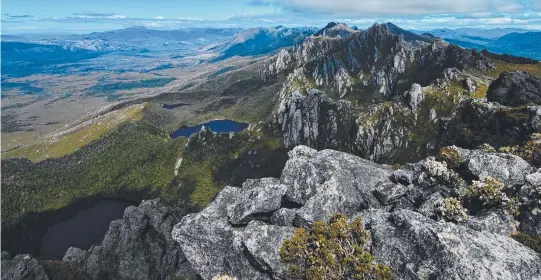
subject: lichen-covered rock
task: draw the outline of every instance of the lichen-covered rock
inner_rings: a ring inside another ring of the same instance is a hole
[[[509,237],[484,231],[477,231],[452,223],[435,221],[426,217],[419,213],[408,210],[400,210],[389,214],[381,209],[370,215],[364,215],[367,227],[371,229],[373,252],[376,260],[392,267],[394,277],[398,279],[513,279],[541,279],[541,258],[536,252],[522,245]]]
[[[408,105],[410,109],[415,110],[417,110],[420,104],[424,99],[425,95],[423,91],[423,88],[418,84],[414,83],[409,91],[405,92],[404,96],[406,104]]]
[[[182,218],[181,222],[175,226],[172,232],[172,236],[180,245],[184,254],[193,268],[199,275],[205,279],[209,279],[217,275],[226,274],[233,275],[242,279],[264,279],[263,275],[253,267],[251,266],[249,261],[244,255],[241,249],[235,246],[234,242],[236,229],[231,226],[227,220],[227,206],[231,204],[240,195],[241,189],[233,187],[225,187],[218,195],[212,203],[199,213],[189,214]]]
[[[500,179],[505,185],[509,187],[517,185],[521,185],[525,183],[525,176],[536,170],[520,157],[508,154],[498,153],[486,153],[478,150],[467,156],[462,157],[466,160],[469,172],[479,178],[489,176]]]
[[[281,179],[282,183],[290,186],[286,196],[289,200],[304,205],[296,211],[297,217],[308,223],[318,220],[324,220],[334,213],[352,214],[363,208],[379,208],[380,204],[373,193],[376,185],[381,182],[390,182],[391,168],[348,154],[331,150],[316,151],[300,145],[290,152],[290,157],[282,173]]]
[[[296,215],[296,209],[285,208],[281,208],[273,213],[271,217],[271,222],[273,225],[286,226],[291,226],[293,225],[293,221]]]
[[[413,172],[406,170],[402,169],[398,169],[398,170],[393,171],[391,178],[395,183],[399,183],[404,185],[408,185],[412,183],[413,181]]]
[[[469,218],[464,225],[469,228],[479,231],[486,231],[497,234],[504,235],[509,235],[517,231],[518,222],[514,220],[513,216],[509,213],[505,211],[501,210],[491,210],[487,211],[484,211],[475,216]]]
[[[477,84],[476,83],[471,77],[467,77],[464,81],[463,84],[464,88],[470,93],[474,93],[475,92],[477,88]]]
[[[276,244],[280,245],[287,239],[292,238],[295,228],[293,227],[285,227],[270,225],[260,222],[251,222],[237,237],[237,242],[242,242],[242,246],[245,248],[245,252],[251,260],[255,261],[260,271],[271,274],[276,278],[281,278],[285,276],[288,268],[279,260],[280,247]]]
[[[50,280],[45,270],[41,264],[34,258],[27,254],[22,254],[16,255],[12,259],[8,252],[1,252],[1,274],[2,280]]]
[[[377,198],[378,198],[382,205],[387,205],[395,202],[405,195],[407,191],[407,187],[400,184],[386,183],[382,183],[377,185],[374,192]]]
[[[541,235],[541,185],[536,185],[529,184],[522,186],[519,195],[519,199],[523,202],[519,219],[521,232],[522,231],[530,235]],[[532,174],[539,174],[537,172]]]
[[[439,202],[443,200],[443,199],[442,195],[438,192],[431,194],[423,203],[422,203],[417,211],[428,217],[435,217],[436,215],[436,208]]]
[[[194,279],[194,275],[190,264],[186,260],[177,242],[173,240],[170,233],[174,225],[179,222],[186,209],[169,207],[164,205],[157,199],[142,202],[138,207],[132,206],[126,208],[123,218],[112,222],[101,244],[93,246],[87,251],[76,248],[70,248],[62,260],[72,266],[76,273],[78,279],[101,279],[115,277],[130,279],[175,279],[179,277],[184,277],[188,279]]]
[[[541,187],[541,169],[538,169],[536,172],[526,175],[526,180],[529,185],[536,187]]]
[[[179,243],[193,269],[204,279],[210,279],[217,275],[233,275],[239,279],[280,279],[285,276],[286,268],[279,258],[279,250],[284,240],[292,237],[295,227],[310,227],[316,220],[326,220],[335,213],[343,213],[349,217],[361,216],[371,234],[371,251],[377,262],[391,266],[396,279],[470,279],[540,279],[541,264],[539,255],[529,248],[508,237],[510,233],[519,230],[530,233],[533,229],[518,228],[515,217],[503,210],[503,206],[467,215],[461,199],[467,196],[456,189],[445,174],[451,171],[446,165],[431,158],[412,164],[406,164],[401,169],[393,171],[389,166],[377,164],[348,154],[331,150],[318,151],[304,146],[297,146],[289,153],[289,157],[280,179],[268,178],[248,181],[242,188],[225,187],[213,202],[199,213],[186,215],[174,228],[172,235]],[[495,154],[454,148],[457,155],[457,171],[465,171],[460,167],[481,154]],[[244,209],[238,217],[244,217],[246,213],[265,213],[265,215],[251,215],[250,221],[234,224],[229,221],[234,214],[231,209]],[[519,194],[526,205],[535,197],[531,185],[525,185]],[[442,212],[442,201],[452,201]],[[536,215],[526,226],[535,224]],[[434,182],[433,177],[441,178]]]
[[[541,207],[534,207],[533,209],[529,209],[523,213],[521,214],[523,215],[521,219],[520,220],[520,227],[522,231],[527,233],[531,235],[541,235]]]
[[[541,78],[535,75],[522,71],[508,71],[501,73],[498,79],[492,82],[487,92],[487,99],[507,106],[519,106],[531,103],[541,105]]]
[[[186,215],[178,225],[173,229],[172,236],[180,245],[184,253],[196,272],[205,279],[209,279],[216,275],[226,274],[234,275],[240,279],[267,279],[267,274],[279,274],[284,272],[278,261],[278,253],[273,245],[291,236],[294,228],[272,226],[256,221],[250,222],[247,227],[234,227],[228,222],[227,211],[228,205],[232,205],[244,203],[242,189],[231,187],[226,187],[211,204],[199,213]],[[270,180],[262,180],[270,185],[274,183]]]
[[[186,257],[195,271],[205,279],[222,274],[234,275],[240,279],[266,279],[270,274],[277,278],[286,271],[278,262],[278,250],[282,241],[293,234],[293,229],[290,225],[309,225],[318,220],[324,220],[336,213],[347,213],[352,216],[361,209],[381,207],[373,193],[378,182],[390,182],[391,168],[384,166],[347,154],[331,150],[317,151],[304,146],[298,146],[289,153],[290,157],[279,180],[268,178],[248,181],[242,188],[227,187],[223,189],[213,202],[199,213],[186,215],[173,231],[173,238],[178,241]],[[234,226],[230,223],[232,216],[237,221],[247,221],[241,217],[249,217],[253,220],[248,223],[239,223]],[[261,221],[269,222],[273,225],[264,225]],[[263,212],[267,215],[249,215]]]
[[[282,199],[287,190],[287,186],[281,184],[279,179],[271,178],[264,178],[266,179],[252,180],[247,180],[242,186],[243,189],[240,203],[236,203],[228,207],[229,222],[236,225],[245,224],[257,217],[264,218],[270,218],[270,213],[280,209],[282,203]]]

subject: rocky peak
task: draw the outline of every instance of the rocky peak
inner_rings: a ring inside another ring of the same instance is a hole
[[[413,41],[427,42],[431,42],[434,41],[433,36],[428,36],[418,35],[409,31],[405,30],[390,22],[389,22],[385,24],[390,32],[397,35],[401,35],[402,36],[404,40],[412,42]]]
[[[359,31],[354,29],[350,27],[346,24],[344,23],[340,23],[330,22],[323,28],[314,34],[314,36],[323,36],[334,37],[347,38],[351,36],[353,34],[359,32]]]

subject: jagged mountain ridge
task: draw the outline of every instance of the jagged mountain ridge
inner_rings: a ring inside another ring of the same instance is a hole
[[[303,43],[290,50],[283,50],[270,61],[268,68],[263,74],[269,76],[284,72],[288,73],[293,72],[289,75],[290,85],[284,85],[284,94],[288,94],[298,88],[297,84],[307,84],[313,87],[326,87],[341,98],[346,97],[347,92],[357,92],[358,96],[351,97],[358,102],[370,102],[387,100],[392,96],[408,88],[415,82],[425,85],[436,79],[445,68],[454,67],[461,69],[469,67],[477,67],[488,70],[492,67],[483,55],[441,42],[434,41],[430,44],[422,37],[401,29],[391,24],[375,24],[370,28],[354,34],[347,38],[335,38],[326,36],[310,37],[306,38]]]
[[[484,96],[492,78],[487,75],[491,71],[495,71],[498,61],[491,59],[491,53],[468,50],[438,40],[429,42],[408,39],[391,24],[377,24],[367,30],[356,33],[347,38],[323,36],[310,36],[301,44],[290,50],[283,50],[269,61],[267,69],[263,72],[263,76],[288,75],[279,95],[279,104],[275,112],[275,121],[281,128],[286,146],[291,148],[301,143],[319,149],[331,148],[345,151],[380,162],[405,162],[419,159],[438,150],[442,146],[454,144],[457,140],[472,149],[485,141],[496,147],[516,144],[538,130],[537,123],[538,114],[535,107],[523,112],[526,125],[517,134],[523,137],[512,136],[515,125],[505,113],[505,107],[489,105],[491,113],[480,111],[479,107],[469,105],[468,101]],[[466,137],[460,130],[466,128],[482,129],[485,133],[475,139]],[[488,114],[496,118],[498,130],[490,132],[481,126],[489,126],[489,122],[481,117]],[[476,124],[461,115],[481,120]]]

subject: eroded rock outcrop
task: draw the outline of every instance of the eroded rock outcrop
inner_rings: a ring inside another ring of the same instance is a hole
[[[466,198],[469,180],[489,175],[504,181],[511,186],[529,186],[537,171],[520,159],[497,153],[453,148],[459,155],[459,162],[450,165],[438,158],[429,158],[413,164],[408,164],[397,170],[344,153],[331,150],[317,151],[304,146],[294,147],[280,178],[249,180],[241,187],[226,187],[211,204],[201,212],[187,215],[173,229],[173,238],[178,241],[188,261],[202,278],[209,279],[220,274],[227,274],[242,279],[281,279],[288,269],[279,260],[279,249],[284,240],[291,237],[296,227],[310,227],[315,220],[327,220],[333,213],[343,213],[350,217],[361,216],[371,233],[371,249],[376,261],[391,266],[395,279],[463,279],[472,277],[478,279],[541,279],[541,258],[539,254],[508,236],[516,230],[520,230],[517,219],[502,205],[476,213],[470,213],[458,223],[448,221],[435,210],[444,198]],[[499,161],[499,166],[468,164],[484,157]],[[522,194],[527,199],[534,199],[534,194]]]
[[[541,78],[535,75],[522,71],[506,71],[500,75],[498,79],[493,82],[490,86],[487,93],[487,99],[490,101],[497,102],[503,105],[510,106],[519,106],[531,103],[541,105]]]
[[[355,132],[355,127],[354,123],[355,119],[352,109],[352,104],[348,101],[334,101],[326,96],[324,92],[314,89],[312,89],[305,95],[297,91],[288,96],[279,106],[276,116],[276,121],[281,127],[284,138],[284,142],[285,146],[291,148],[301,143],[321,149],[328,148],[332,148],[342,150],[347,150],[351,149],[351,134]]]
[[[2,280],[50,280],[45,270],[41,264],[34,258],[27,254],[22,254],[12,257],[6,252],[2,252],[1,257],[1,268]]]
[[[177,242],[172,239],[170,233],[174,225],[179,222],[186,210],[181,208],[174,208],[164,205],[158,200],[143,201],[138,207],[131,206],[126,208],[123,218],[112,222],[101,244],[92,246],[88,251],[71,247],[65,254],[63,261],[71,266],[75,273],[77,279],[112,279],[116,278],[129,279],[176,279],[181,276],[191,280],[195,278],[190,265],[186,260]]]

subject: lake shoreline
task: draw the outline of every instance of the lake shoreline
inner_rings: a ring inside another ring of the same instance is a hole
[[[115,193],[101,194],[80,198],[63,208],[36,213],[37,212],[26,213],[14,220],[2,225],[2,250],[8,252],[13,255],[20,254],[30,254],[40,259],[52,259],[41,256],[41,249],[43,244],[43,240],[49,228],[58,223],[68,220],[76,215],[80,212],[93,206],[101,200],[106,199],[118,200],[126,202],[131,205],[138,205],[143,199],[150,199],[160,196],[155,192],[151,192],[149,188],[148,190],[132,191],[121,190]]]

